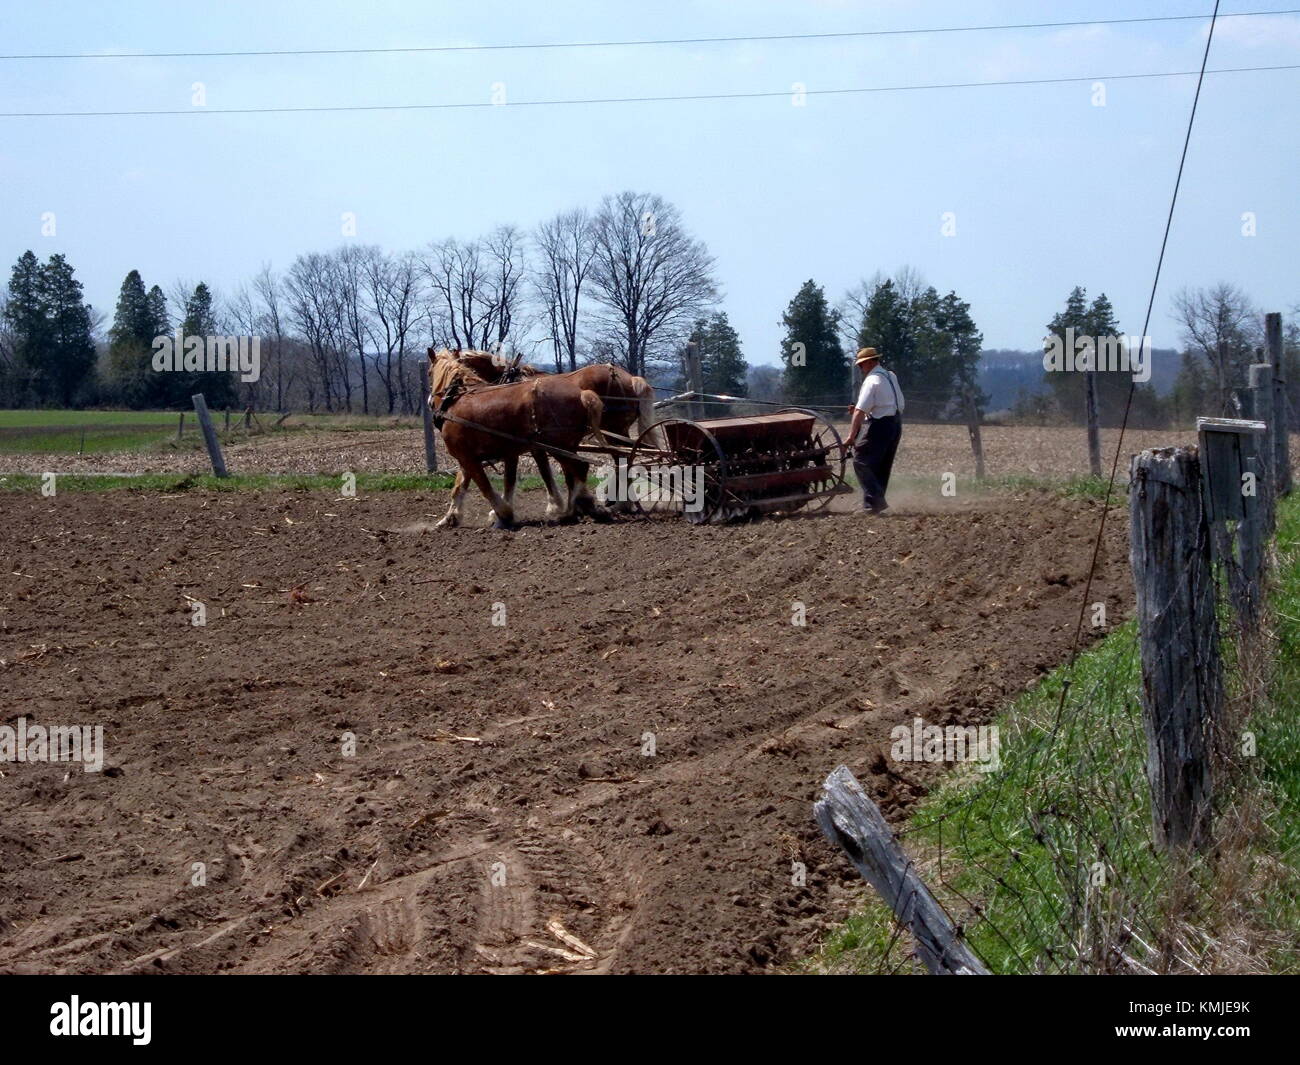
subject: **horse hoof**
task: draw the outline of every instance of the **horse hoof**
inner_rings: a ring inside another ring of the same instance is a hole
[[[490,528],[503,531],[514,531],[517,527],[514,522],[505,522],[500,517],[496,517],[491,523]]]
[[[459,520],[450,515],[445,517],[436,523],[434,527],[440,527],[453,528],[459,525]]]
[[[593,507],[589,509],[588,513],[592,520],[597,523],[611,523],[615,520],[613,516],[607,509],[599,507]]]

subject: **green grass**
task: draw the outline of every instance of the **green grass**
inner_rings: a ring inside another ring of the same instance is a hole
[[[175,446],[180,411],[154,411],[0,410],[0,454],[97,454],[116,451],[135,451]],[[308,431],[351,432],[419,427],[420,418],[351,414],[293,414],[277,431],[299,432]],[[242,412],[233,412],[229,436],[224,431],[225,411],[212,411],[213,422],[223,440],[243,440]],[[178,446],[189,449],[201,447],[197,418],[192,410],[186,410],[184,435]],[[264,412],[257,417],[264,429],[270,429],[278,416]]]
[[[97,427],[110,426],[152,425],[167,421],[174,430],[179,412],[159,411],[64,410],[58,409],[38,409],[22,410],[0,409],[0,429],[76,426],[84,425]]]
[[[1002,769],[986,776],[970,770],[954,772],[918,805],[903,835],[906,848],[920,864],[923,877],[964,929],[969,942],[995,973],[1106,971],[1116,960],[1094,947],[1126,940],[1122,927],[1156,947],[1192,925],[1208,938],[1190,935],[1192,957],[1223,956],[1215,937],[1238,937],[1246,926],[1254,962],[1276,972],[1300,972],[1294,929],[1300,926],[1300,582],[1300,498],[1292,498],[1279,511],[1279,574],[1273,602],[1278,618],[1275,673],[1269,702],[1245,724],[1258,738],[1257,757],[1239,759],[1237,776],[1219,784],[1220,821],[1215,837],[1226,841],[1217,855],[1176,864],[1153,849],[1139,692],[1140,673],[1135,626],[1127,623],[1081,655],[1072,673],[1058,668],[999,715]],[[900,946],[893,916],[874,896],[865,909],[834,932],[805,967],[814,971],[919,971]],[[1224,828],[1244,810],[1259,815],[1266,831]],[[1122,948],[1131,957],[1154,962],[1154,954],[1134,938]],[[1062,710],[1061,691],[1068,676],[1072,681]]]
[[[17,453],[93,454],[111,451],[143,449],[175,436],[179,414],[161,411],[0,410],[0,454]]]

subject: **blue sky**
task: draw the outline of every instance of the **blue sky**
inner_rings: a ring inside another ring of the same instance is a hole
[[[0,118],[0,255],[6,270],[23,249],[68,255],[95,306],[110,313],[123,275],[139,268],[148,284],[201,279],[226,292],[267,262],[283,269],[297,253],[339,245],[341,213],[356,213],[359,240],[399,250],[512,222],[528,227],[558,211],[625,188],[657,192],[676,204],[716,257],[724,303],[752,364],[776,362],[782,309],[805,279],[814,277],[835,301],[862,278],[908,265],[969,301],[988,347],[1033,348],[1073,284],[1110,295],[1125,330],[1140,328],[1196,79],[1105,81],[1106,106],[1094,106],[1090,82],[811,97],[799,108],[789,98],[511,108],[519,100],[772,91],[1046,78],[1196,69],[1204,45],[1205,21],[1160,24],[652,47],[355,56],[0,61],[0,111],[186,109],[176,117]],[[247,3],[64,2],[35,5],[3,0],[3,53],[382,47],[809,33],[1208,13],[1211,1],[989,0],[617,3]],[[1180,287],[1235,281],[1266,309],[1288,310],[1300,301],[1296,270],[1300,70],[1207,76],[1151,332],[1157,348],[1177,342],[1168,298]],[[1209,67],[1300,64],[1300,15],[1220,20]],[[215,115],[216,108],[487,101],[496,82],[505,83],[507,106],[481,110],[257,115]],[[1285,7],[1284,3],[1242,0],[1222,12]],[[208,114],[190,105],[193,82],[205,84]],[[55,212],[58,235],[41,236],[42,213]],[[1255,212],[1257,236],[1242,236],[1242,213]],[[955,213],[956,236],[941,235],[944,212]]]

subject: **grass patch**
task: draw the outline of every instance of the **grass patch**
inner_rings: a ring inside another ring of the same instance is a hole
[[[952,773],[916,809],[901,834],[924,879],[963,928],[969,942],[995,973],[1155,971],[1300,972],[1300,949],[1293,930],[1300,925],[1300,582],[1300,498],[1291,498],[1279,509],[1277,584],[1271,601],[1277,617],[1275,666],[1268,697],[1244,725],[1257,739],[1257,755],[1238,758],[1235,775],[1217,785],[1216,851],[1182,862],[1159,853],[1152,846],[1135,622],[1122,626],[1078,657],[1063,710],[1061,696],[1068,670],[1058,668],[999,715],[1001,769],[986,775],[964,768]],[[866,908],[832,933],[804,969],[820,972],[920,972],[888,911],[873,894]]]
[[[213,475],[159,474],[59,474],[56,481],[56,490],[81,492],[125,491],[170,493],[194,490],[221,492],[252,491],[323,491],[338,494],[342,485],[342,475],[308,474],[236,474],[221,479]],[[452,486],[454,474],[441,472],[436,474],[356,473],[356,491],[445,491]],[[40,492],[42,479],[39,475],[12,474],[0,476],[0,492]],[[543,486],[540,478],[522,477],[519,483],[520,490]]]
[[[186,409],[184,434],[178,442],[176,434],[181,411],[41,410],[0,410],[0,454],[98,454],[117,451],[137,451],[163,447],[202,448],[202,442],[195,413]],[[294,414],[276,432],[304,432],[319,431],[347,433],[382,430],[407,430],[421,426],[420,417],[352,414]],[[225,431],[225,411],[212,411],[212,421],[224,443],[243,441],[242,411],[232,412],[230,432]],[[278,416],[267,411],[257,415],[259,425],[269,431]]]

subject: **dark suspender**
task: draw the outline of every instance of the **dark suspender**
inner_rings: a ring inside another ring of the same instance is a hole
[[[901,414],[901,404],[897,389],[894,383],[892,375],[883,367],[878,367],[871,372],[871,374],[881,373],[885,376],[888,383],[894,396],[896,409],[895,414],[897,415]]]

